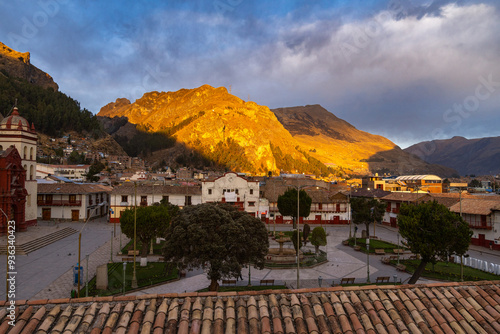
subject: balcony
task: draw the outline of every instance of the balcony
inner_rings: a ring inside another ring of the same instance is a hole
[[[81,200],[72,201],[66,200],[38,200],[37,203],[38,206],[81,206]]]
[[[492,224],[490,223],[469,223],[469,227],[475,229],[479,229],[492,230]]]

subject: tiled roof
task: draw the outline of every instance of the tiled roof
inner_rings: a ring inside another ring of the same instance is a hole
[[[381,198],[390,194],[392,193],[389,191],[385,191],[381,189],[373,189],[369,190],[367,189],[361,188],[359,189],[354,189],[350,192],[350,196],[352,197],[356,197],[377,198]]]
[[[457,213],[461,212],[465,214],[484,215],[489,215],[492,210],[500,210],[500,203],[498,200],[478,199],[462,199],[461,203],[459,202],[450,207],[450,211],[452,211]]]
[[[178,333],[182,334],[285,333],[430,333],[500,333],[500,281],[492,282],[461,283],[437,283],[421,285],[342,287],[293,290],[213,293],[188,293],[153,295],[26,301],[17,301],[16,327],[9,327],[5,302],[0,302],[0,333]]]
[[[111,187],[98,184],[87,184],[65,183],[40,183],[37,187],[37,192],[40,194],[53,194],[57,193],[66,194],[84,194],[102,192],[109,192],[113,189]]]
[[[158,185],[146,184],[137,184],[137,194],[145,195],[152,194],[163,194],[167,195],[171,194],[192,195],[201,195],[201,186],[197,185],[197,186]],[[114,187],[110,194],[125,195],[133,195],[135,191],[134,184],[127,184],[129,183]]]
[[[429,194],[425,193],[409,193],[397,192],[393,192],[388,195],[381,198],[381,200],[386,201],[408,202],[422,202],[432,200],[431,196]]]

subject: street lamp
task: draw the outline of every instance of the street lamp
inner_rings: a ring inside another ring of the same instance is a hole
[[[136,222],[137,202],[137,184],[134,180],[134,256],[133,271],[133,275],[131,285],[132,288],[135,289],[139,286],[137,285],[136,270]]]
[[[370,278],[369,261],[369,249],[370,239],[368,238],[366,238],[366,242],[367,258],[367,283],[370,283]]]
[[[96,211],[98,207],[101,207],[106,204],[106,201],[103,201],[91,210],[87,219],[85,223],[79,233],[78,246],[78,264],[77,262],[78,270],[78,284],[78,290],[77,295],[79,299],[80,297],[80,280],[81,274],[80,270],[81,252],[81,238],[82,232],[88,222],[93,215]]]
[[[301,288],[300,287],[300,273],[299,275],[300,267],[300,252],[299,254],[300,249],[299,244],[300,246],[300,209],[299,203],[300,201],[300,191],[301,189],[309,186],[310,185],[305,185],[301,186],[297,185],[289,185],[297,189],[297,227],[296,225],[297,231],[297,248],[296,252],[297,264],[297,289]]]

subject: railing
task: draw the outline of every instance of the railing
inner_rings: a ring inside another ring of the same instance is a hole
[[[469,227],[475,229],[481,229],[492,230],[492,224],[490,223],[469,223]]]
[[[38,200],[37,203],[38,206],[81,206],[81,200],[72,201],[66,200]]]

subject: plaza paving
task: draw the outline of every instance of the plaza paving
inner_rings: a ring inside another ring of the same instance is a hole
[[[77,264],[78,252],[78,232],[65,238],[26,255],[17,255],[16,260],[16,299],[41,299],[68,298],[75,287],[73,283],[73,266]],[[97,266],[111,261],[122,261],[118,255],[120,244],[125,245],[128,239],[119,233],[119,227],[107,223],[103,220],[96,220],[88,223],[82,231],[83,223],[41,223],[27,232],[18,233],[17,242],[22,243],[66,227],[82,230],[81,260],[84,271],[83,277],[86,278],[87,265],[85,257],[89,254],[88,279],[94,277]],[[337,285],[342,277],[355,277],[355,283],[367,283],[367,255],[340,243],[349,236],[349,226],[327,226],[328,246],[320,248],[327,252],[328,262],[313,268],[300,268],[300,288],[319,287],[318,277],[322,276],[322,287],[329,286],[333,282]],[[210,283],[202,270],[188,271],[186,277],[176,281],[159,285],[130,293],[135,294],[163,293],[196,291],[207,287]],[[290,288],[297,288],[297,269],[267,269],[259,270],[251,268],[251,285],[259,285],[261,279],[274,279],[276,284],[285,284]],[[370,279],[373,284],[378,276],[397,277],[397,281],[407,282],[409,275],[381,262],[382,255],[370,255]],[[472,246],[469,255],[491,262],[500,264],[499,252]],[[387,227],[377,226],[375,234],[382,240],[397,242],[397,230]],[[238,280],[236,285],[248,285],[249,269],[244,269],[242,275],[243,280]],[[5,299],[5,281],[3,278],[0,282],[0,298]],[[0,268],[6,268],[6,258],[3,254],[0,258]],[[113,242],[113,254],[110,248],[113,229],[116,233]],[[277,230],[290,230],[291,226],[278,226]],[[429,283],[429,280],[422,279],[417,283]],[[272,241],[271,246],[278,247],[276,242]],[[2,236],[0,243],[4,243],[6,239]],[[290,242],[287,247],[292,247]],[[308,246],[312,250],[313,246]]]

